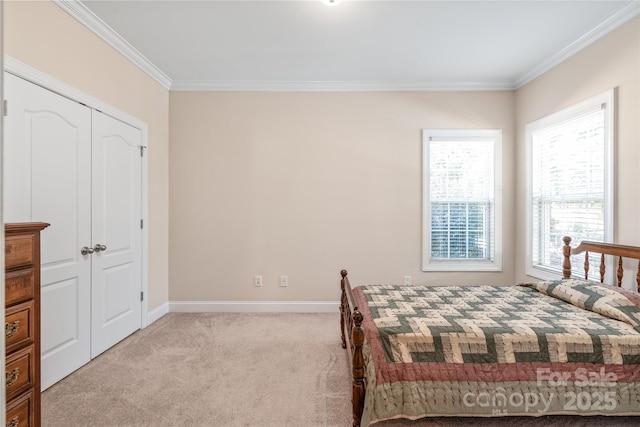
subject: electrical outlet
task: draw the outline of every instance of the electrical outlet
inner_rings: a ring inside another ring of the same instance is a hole
[[[405,286],[411,285],[411,283],[412,277],[410,276],[404,276],[404,282],[403,282]]]
[[[263,285],[263,283],[262,276],[258,276],[258,275],[254,277],[254,286],[257,287],[262,287]]]
[[[283,287],[287,287],[288,285],[288,277],[286,276],[280,276],[280,286]]]

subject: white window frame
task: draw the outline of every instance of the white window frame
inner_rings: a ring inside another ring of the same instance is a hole
[[[597,108],[603,108],[605,112],[604,119],[605,158],[604,171],[604,242],[613,242],[614,222],[614,139],[615,91],[613,89],[525,125],[526,153],[526,259],[525,275],[545,280],[556,280],[562,276],[562,266],[549,267],[534,265],[533,258],[533,203],[533,134],[542,130],[578,117],[592,111]],[[611,282],[614,270],[611,266],[611,260],[606,260],[607,272],[604,280]],[[579,265],[572,264],[572,275],[583,277],[582,261]],[[575,241],[570,244],[574,247],[581,242]]]
[[[502,153],[502,129],[423,129],[423,238],[422,271],[462,271],[469,272],[492,271],[497,272],[502,271]],[[439,141],[474,140],[492,141],[494,145],[493,174],[494,197],[493,236],[493,260],[431,260],[431,209],[429,171],[429,144],[432,139]]]

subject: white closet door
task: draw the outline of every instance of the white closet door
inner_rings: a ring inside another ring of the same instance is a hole
[[[5,73],[5,95],[9,102],[9,115],[5,118],[4,159],[4,222],[43,221],[51,224],[41,235],[41,312],[42,390],[48,387],[90,360],[90,313],[91,255],[81,255],[81,247],[91,245],[91,109],[9,74]]]
[[[92,294],[92,358],[101,353],[141,327],[141,206],[141,163],[140,148],[142,135],[140,130],[99,112],[93,111],[92,123],[93,159],[92,165],[93,187],[93,216],[92,235],[96,251],[93,255]]]

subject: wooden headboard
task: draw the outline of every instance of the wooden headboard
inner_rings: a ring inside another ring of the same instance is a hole
[[[640,247],[622,245],[587,241],[582,241],[576,248],[570,248],[571,238],[567,236],[563,237],[564,244],[563,251],[564,260],[562,265],[563,271],[563,278],[567,279],[571,277],[571,267],[570,256],[576,254],[585,253],[584,269],[584,276],[587,280],[590,267],[589,262],[589,252],[601,253],[599,269],[600,277],[600,283],[604,282],[605,270],[605,255],[611,255],[617,257],[617,287],[621,286],[624,272],[623,267],[623,258],[629,258],[638,260],[638,269],[636,277],[636,293],[640,286]]]

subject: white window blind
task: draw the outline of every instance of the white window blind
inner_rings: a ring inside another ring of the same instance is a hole
[[[529,274],[539,277],[533,269],[561,272],[563,236],[571,236],[574,245],[583,240],[608,241],[610,237],[611,221],[609,163],[611,159],[608,131],[608,103],[597,97],[588,103],[573,108],[529,126],[530,153],[530,235],[531,253]],[[572,260],[574,274],[582,274],[583,255]],[[599,258],[594,258],[590,264],[599,266]],[[598,269],[594,267],[591,271],[596,279]]]
[[[495,132],[488,134],[481,131],[459,131],[451,130],[429,135],[425,142],[425,205],[424,270],[478,269],[477,267],[484,264],[482,269],[496,269],[496,234],[495,230],[496,218],[496,175],[495,170],[497,145]]]

